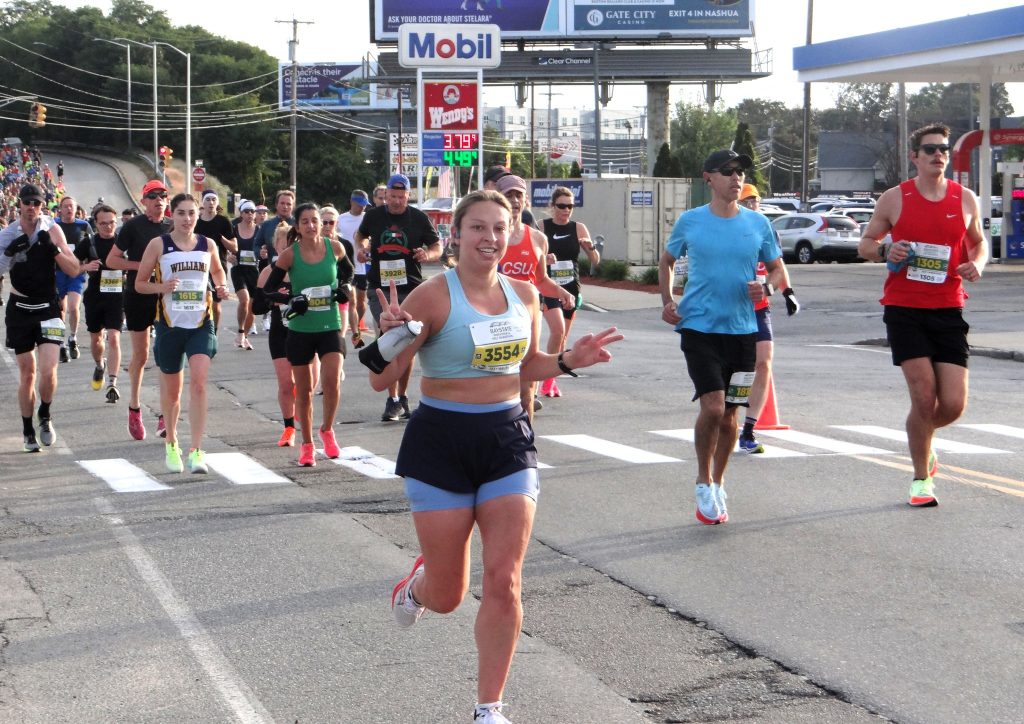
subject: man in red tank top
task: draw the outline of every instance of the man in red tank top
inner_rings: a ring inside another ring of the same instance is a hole
[[[887,262],[888,273],[881,301],[894,365],[901,366],[911,397],[911,410],[906,422],[909,447],[915,472],[908,503],[915,507],[937,506],[933,478],[937,471],[937,458],[931,446],[934,431],[957,420],[966,408],[968,385],[967,361],[969,354],[967,335],[969,328],[962,315],[966,295],[961,282],[979,280],[989,257],[987,243],[981,229],[979,204],[973,192],[944,177],[949,158],[949,128],[939,123],[918,129],[911,136],[911,160],[917,170],[917,176],[883,193],[858,248],[862,258]],[[892,243],[881,241],[891,231]]]

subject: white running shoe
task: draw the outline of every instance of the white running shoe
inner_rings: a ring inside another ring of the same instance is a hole
[[[511,724],[509,719],[504,716],[501,711],[503,705],[502,701],[497,703],[483,706],[477,705],[474,714],[474,724],[503,724],[507,723]]]
[[[416,603],[411,593],[415,580],[422,575],[424,570],[422,554],[415,561],[412,570],[408,576],[400,581],[394,588],[392,596],[392,608],[397,624],[402,627],[410,627],[416,623],[425,611],[425,607]]]

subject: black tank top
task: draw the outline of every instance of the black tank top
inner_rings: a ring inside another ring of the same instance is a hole
[[[565,225],[555,224],[552,219],[545,219],[543,223],[543,231],[548,239],[548,250],[555,255],[556,259],[560,261],[572,260],[575,280],[579,278],[578,259],[581,249],[577,231],[577,222],[571,221]]]

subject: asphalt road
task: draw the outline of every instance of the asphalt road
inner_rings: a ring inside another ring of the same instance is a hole
[[[878,275],[870,265],[793,268],[804,311],[794,319],[776,314],[776,391],[785,438],[761,433],[769,452],[762,456],[735,456],[728,475],[731,521],[724,526],[703,527],[693,519],[693,447],[686,439],[697,412],[675,335],[658,319],[656,296],[648,308],[580,313],[576,334],[615,324],[627,334],[612,363],[560,383],[565,396],[548,402],[536,422],[544,488],[526,568],[524,632],[505,699],[516,722],[1017,722],[1024,707],[1021,663],[1024,653],[1021,453],[1024,364],[985,356],[971,359],[971,405],[960,423],[941,432],[938,509],[911,510],[905,504],[910,465],[900,434],[907,407],[904,383],[882,348],[857,343],[880,336]],[[295,450],[275,447],[280,427],[265,336],[254,337],[255,352],[240,351],[225,328],[211,373],[208,451],[237,454],[208,476],[163,473],[161,440],[153,436],[157,373],[149,370],[143,398],[151,438],[139,443],[127,438],[124,404],[108,405],[90,388],[88,356],[60,366],[60,388],[54,408],[59,444],[39,455],[21,454],[15,399],[16,369],[8,351],[0,352],[0,635],[0,722],[311,722],[468,721],[475,690],[472,624],[480,588],[478,565],[467,602],[452,616],[428,615],[410,632],[392,626],[387,597],[417,552],[400,480],[388,476],[404,424],[379,422],[383,401],[350,359],[336,434],[352,459],[346,467],[321,458],[312,470],[295,467]],[[989,331],[1020,314],[1020,287],[997,275],[972,292],[973,323]],[[115,483],[89,474],[83,466],[110,459],[128,460],[164,489],[115,493]],[[253,472],[231,477],[252,462],[283,481],[260,483]]]

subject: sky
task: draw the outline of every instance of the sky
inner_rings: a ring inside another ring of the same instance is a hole
[[[357,62],[377,49],[370,41],[369,0],[342,0],[330,3],[294,3],[290,6],[267,2],[246,3],[244,12],[240,12],[238,3],[212,3],[207,0],[177,0],[159,4],[175,25],[198,24],[213,33],[251,43],[286,62],[292,30],[290,22],[278,24],[273,20],[313,21],[313,25],[299,25],[298,62]],[[812,36],[814,43],[962,16],[966,7],[975,14],[1022,4],[1000,0],[815,0]],[[752,45],[759,50],[773,49],[774,63],[772,77],[725,86],[722,95],[727,106],[733,106],[748,97],[782,101],[792,108],[803,106],[803,86],[792,69],[792,48],[805,44],[807,0],[755,0],[755,35]],[[624,109],[647,105],[644,86],[616,86],[610,107]],[[593,88],[581,86],[558,88],[562,105],[583,108],[593,105]],[[817,108],[830,108],[839,89],[838,84],[815,84],[812,88],[812,105]],[[514,105],[513,89],[498,86],[485,92],[485,105]],[[695,86],[672,85],[672,101],[704,102],[702,92]],[[1006,85],[1017,115],[1024,115],[1024,82]],[[93,5],[109,13],[110,3],[97,0],[58,0],[57,4],[73,7]],[[913,92],[921,86],[908,84],[908,92]],[[538,96],[538,106],[545,100],[546,96]]]

